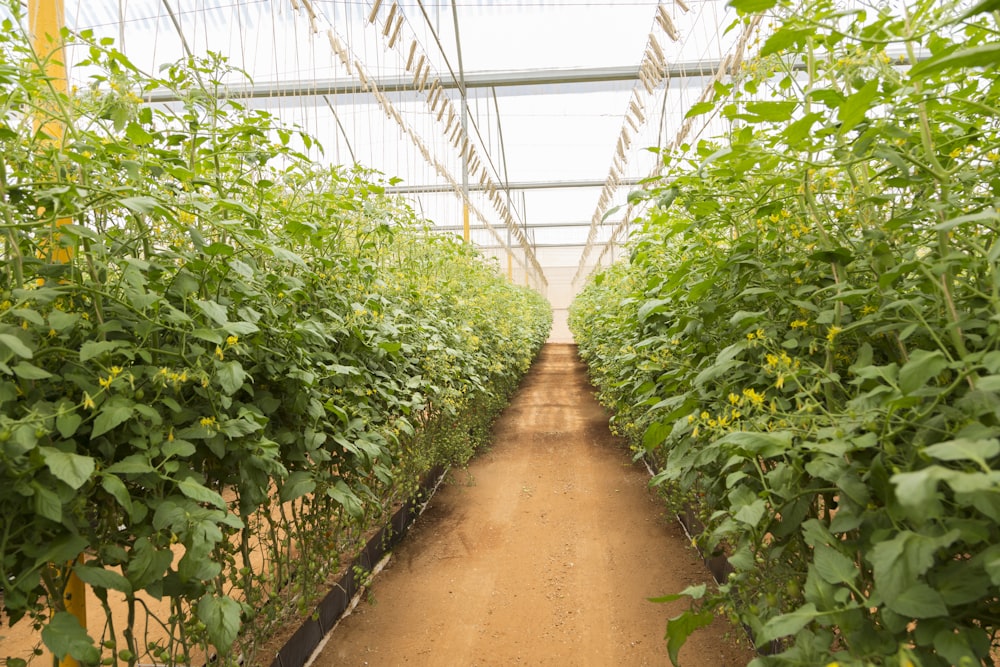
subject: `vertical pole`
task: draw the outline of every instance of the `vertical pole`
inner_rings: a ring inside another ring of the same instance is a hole
[[[29,0],[28,5],[29,30],[32,36],[33,48],[38,58],[44,67],[44,73],[48,78],[55,95],[65,95],[68,90],[62,35],[64,24],[64,0]],[[65,130],[61,121],[44,121],[40,118],[35,121],[35,129],[43,131],[50,136],[55,144],[61,144]],[[68,262],[71,257],[70,250],[59,245],[58,233],[54,233],[51,240],[51,260],[58,263]],[[71,218],[61,218],[56,221],[56,228],[70,223]],[[59,105],[53,104],[51,108],[55,110]]]
[[[452,0],[453,19],[455,34],[457,56],[459,71],[459,88],[461,96],[461,112],[460,116],[462,137],[468,139],[468,106],[467,91],[464,78],[464,69],[460,39],[457,6],[456,1]],[[469,163],[467,150],[462,150],[462,181],[463,203],[463,237],[466,244],[470,242],[469,207]]]
[[[64,24],[64,0],[28,0],[29,26],[33,41],[33,47],[38,57],[45,65],[45,73],[51,80],[51,84],[57,92],[63,93],[67,92],[66,72],[63,60],[61,35]],[[62,131],[59,127],[55,132],[61,139]]]

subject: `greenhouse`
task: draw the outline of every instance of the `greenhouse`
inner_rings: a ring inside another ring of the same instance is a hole
[[[399,665],[1000,665],[1000,93],[1000,3],[996,0],[515,0],[6,0],[0,4],[2,279],[0,283],[0,657],[8,665]]]

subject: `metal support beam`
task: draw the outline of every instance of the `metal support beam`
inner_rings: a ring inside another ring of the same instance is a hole
[[[534,250],[543,249],[565,249],[582,248],[586,246],[586,243],[539,243],[532,246]],[[507,246],[499,244],[481,245],[476,244],[476,248],[482,250],[506,250]],[[598,247],[606,245],[606,242],[598,242],[594,241],[591,245]]]
[[[523,190],[542,190],[576,188],[604,188],[606,180],[576,180],[574,181],[544,181],[510,182],[509,187],[510,191]],[[390,194],[409,194],[454,192],[453,186],[446,184],[435,184],[433,185],[401,185],[385,187],[385,193]],[[646,179],[631,177],[621,179],[620,184],[626,186],[633,186],[639,184]],[[483,191],[486,187],[476,183],[470,183],[469,191]]]
[[[553,229],[566,228],[588,228],[592,226],[592,221],[558,222],[530,223],[525,226],[529,230]],[[464,225],[432,225],[433,231],[449,231],[458,232],[463,230]],[[486,227],[482,225],[471,225],[471,231],[486,231]],[[603,226],[612,227],[617,226],[621,221],[605,222]]]
[[[630,67],[559,68],[470,73],[465,75],[465,89],[615,82],[638,80],[638,68]],[[257,98],[334,95],[365,95],[369,93],[358,81],[341,78],[319,79],[283,82],[279,81],[230,85],[227,89],[227,96],[235,98]],[[667,67],[667,76],[676,78],[695,77],[710,77],[719,68],[720,60],[706,60],[692,63],[676,63]],[[400,76],[375,80],[375,84],[382,93],[414,91],[413,78]],[[169,90],[155,90],[147,93],[145,100],[158,103],[177,101],[177,97]],[[438,82],[445,89],[461,89],[460,83],[443,79]]]

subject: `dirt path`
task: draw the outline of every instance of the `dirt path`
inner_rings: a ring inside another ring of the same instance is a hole
[[[668,665],[664,639],[665,620],[683,608],[649,603],[646,598],[674,592],[710,576],[676,524],[664,517],[661,506],[647,489],[648,476],[610,436],[604,411],[595,400],[574,346],[548,344],[496,426],[494,445],[443,485],[373,585],[368,598],[334,630],[314,666],[477,665]],[[745,665],[752,657],[737,633],[720,621],[692,637],[680,655],[683,665]]]

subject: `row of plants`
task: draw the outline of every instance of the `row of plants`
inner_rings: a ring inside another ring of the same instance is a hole
[[[106,39],[63,33],[89,84],[63,92],[29,44],[19,19],[20,3],[10,3],[0,38],[0,254],[0,586],[5,623],[31,623],[50,653],[89,664],[186,663],[211,655],[252,662],[257,648],[292,615],[304,612],[341,563],[434,466],[462,465],[489,436],[489,428],[547,336],[551,320],[549,305],[534,291],[509,284],[473,249],[435,233],[398,199],[387,195],[378,173],[318,166],[307,156],[316,146],[310,135],[219,94],[239,74],[218,56],[180,61],[155,76],[140,72]],[[63,593],[72,573],[92,589],[105,612],[103,624],[84,629],[66,609]],[[180,101],[162,106],[143,105],[142,96],[166,88]],[[12,667],[30,656],[8,656]]]
[[[734,572],[716,590],[698,586],[661,599],[691,598],[691,610],[668,621],[666,638],[672,661],[688,635],[721,609],[749,628],[758,645],[770,649],[754,665],[995,665],[1000,639],[1000,249],[1000,82],[995,75],[1000,59],[996,3],[913,2],[867,6],[820,0],[731,0],[744,21],[765,11],[771,26],[732,83],[716,84],[716,98],[691,108],[688,117],[711,113],[727,133],[663,155],[665,176],[632,196],[648,205],[628,258],[596,275],[572,305],[571,327],[616,430],[659,467],[653,481],[676,511],[695,514],[704,528],[695,538],[706,555],[726,556]]]

